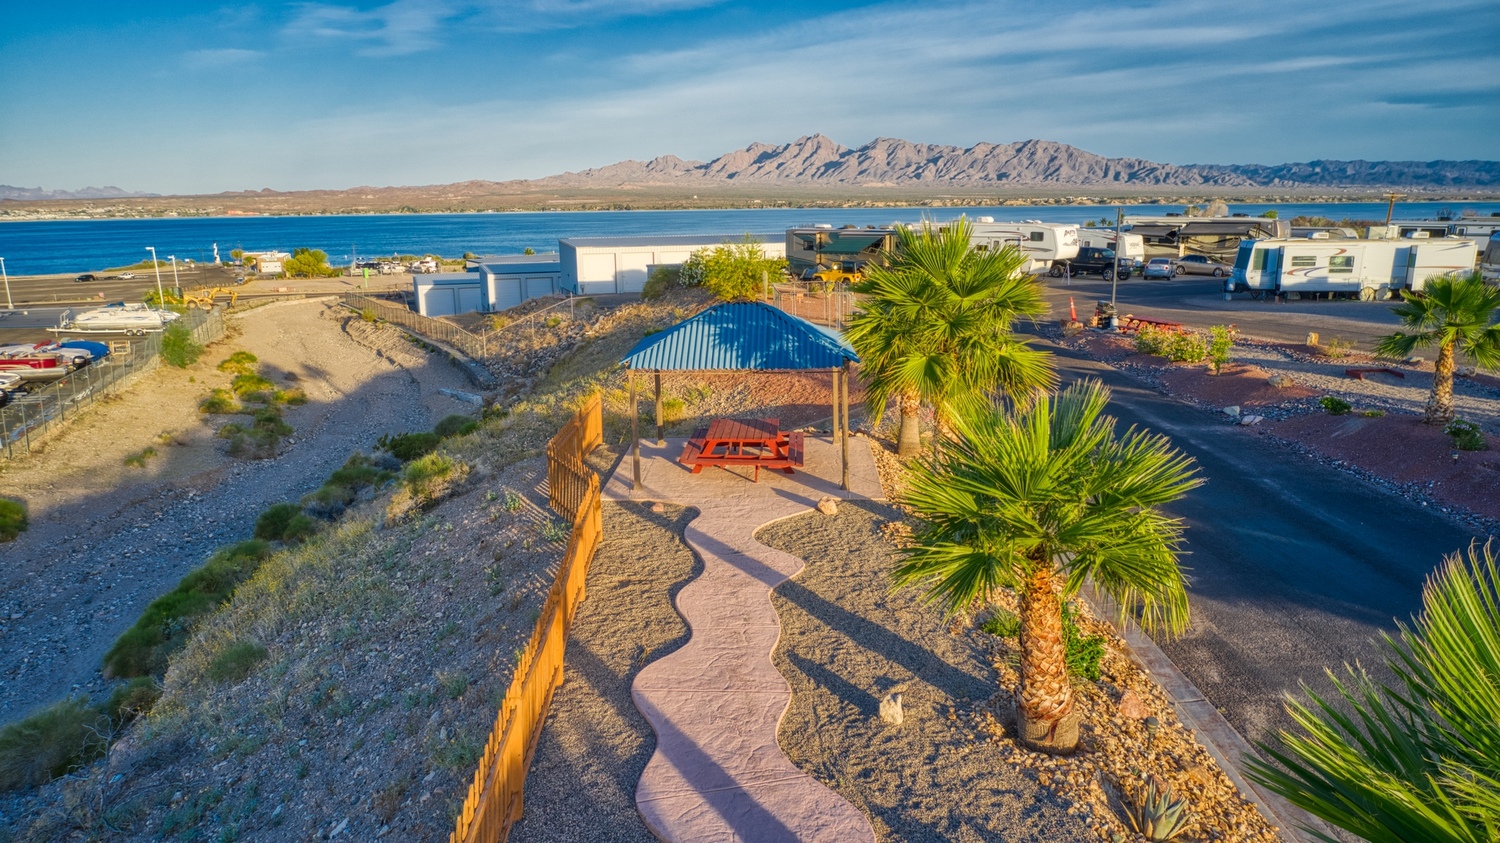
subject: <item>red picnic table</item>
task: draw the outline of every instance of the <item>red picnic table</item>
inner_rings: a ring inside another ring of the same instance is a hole
[[[804,434],[799,431],[784,433],[779,429],[779,419],[716,419],[706,428],[697,429],[685,446],[678,462],[692,467],[692,474],[700,473],[705,466],[751,466],[755,467],[754,482],[758,482],[760,467],[779,469],[793,475],[793,468],[804,465]]]

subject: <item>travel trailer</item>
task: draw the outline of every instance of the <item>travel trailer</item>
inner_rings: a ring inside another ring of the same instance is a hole
[[[1036,220],[1013,222],[997,222],[990,216],[980,216],[971,220],[971,243],[974,247],[993,250],[1012,245],[1030,260],[1026,270],[1036,275],[1048,271],[1056,260],[1067,261],[1077,257],[1080,246],[1080,227],[1073,224],[1046,223]]]
[[[1233,271],[1225,282],[1225,293],[1248,292],[1253,295],[1325,294],[1329,297],[1355,297],[1367,301],[1392,298],[1401,288],[1419,292],[1430,277],[1473,270],[1476,250],[1472,241],[1460,238],[1389,240],[1315,240],[1277,239],[1244,241],[1240,246]]]
[[[1394,221],[1384,226],[1372,226],[1369,232],[1371,238],[1402,240],[1409,239],[1426,239],[1450,237],[1473,240],[1480,251],[1485,249],[1491,235],[1500,231],[1500,218],[1488,217],[1467,217],[1453,220],[1418,220]]]
[[[1139,269],[1145,261],[1145,246],[1144,239],[1141,235],[1123,232],[1121,238],[1124,247],[1118,250],[1122,265],[1128,261],[1132,268]],[[1079,231],[1079,246],[1115,250],[1115,234],[1114,229],[1082,227]]]
[[[883,264],[884,256],[895,249],[895,228],[857,227],[850,225],[839,228],[825,224],[787,229],[785,233],[786,255],[789,273],[796,277],[810,276],[815,272],[837,268],[858,274],[867,263]]]

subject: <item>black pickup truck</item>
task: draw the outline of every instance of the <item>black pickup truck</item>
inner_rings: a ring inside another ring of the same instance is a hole
[[[1115,254],[1113,250],[1095,247],[1081,247],[1075,259],[1054,261],[1048,273],[1053,277],[1061,277],[1066,273],[1073,275],[1099,274],[1107,281],[1112,280],[1115,266]],[[1131,277],[1131,260],[1120,259],[1120,280],[1125,280]]]

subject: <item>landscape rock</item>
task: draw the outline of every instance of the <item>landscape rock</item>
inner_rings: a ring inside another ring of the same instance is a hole
[[[1413,356],[1406,358],[1404,362],[1411,365],[1417,365],[1425,362],[1425,358],[1418,356]]]
[[[827,516],[832,516],[836,515],[838,510],[837,499],[830,496],[825,496],[816,503],[816,509],[821,513]]]
[[[1293,379],[1287,375],[1279,373],[1273,373],[1267,379],[1267,383],[1274,388],[1280,389],[1289,387],[1294,385]]]
[[[1253,415],[1244,415],[1238,422],[1239,425],[1249,426],[1258,424],[1263,420],[1263,416]]]
[[[1455,375],[1459,377],[1472,378],[1477,376],[1477,366],[1458,366],[1455,371]]]
[[[1239,418],[1241,414],[1241,408],[1236,405],[1232,405],[1223,408],[1222,413],[1231,418]]]
[[[879,713],[882,720],[891,725],[900,725],[904,720],[904,713],[902,703],[902,694],[894,693],[887,696],[881,701]]]
[[[1127,689],[1123,694],[1118,704],[1118,712],[1121,717],[1132,720],[1142,720],[1150,715],[1150,710],[1135,691]]]

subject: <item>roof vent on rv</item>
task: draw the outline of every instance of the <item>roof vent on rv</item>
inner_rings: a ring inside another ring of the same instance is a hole
[[[1411,233],[1409,237],[1413,239],[1429,239],[1431,235],[1430,231],[1423,230],[1419,230]]]
[[[1330,233],[1326,231],[1315,231],[1308,234],[1308,239],[1330,239]]]
[[[830,224],[826,223],[820,223],[812,226],[817,229],[831,229],[834,227]]]
[[[975,222],[982,223],[992,223],[995,221],[993,216],[978,216],[975,218]]]

